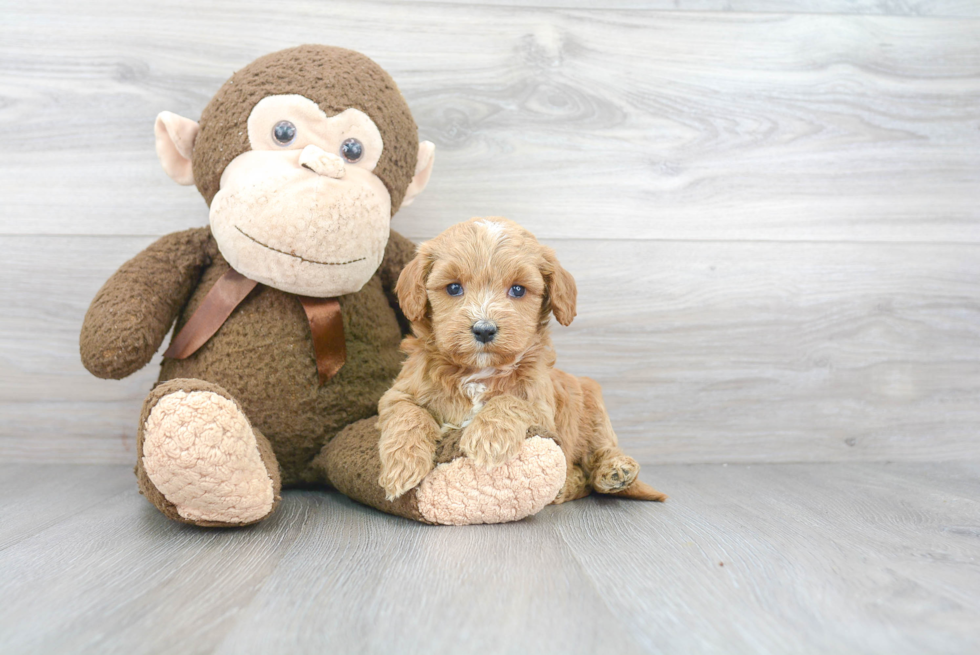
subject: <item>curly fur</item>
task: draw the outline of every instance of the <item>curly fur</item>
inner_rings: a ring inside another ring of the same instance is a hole
[[[554,368],[555,356],[548,326],[551,314],[563,325],[570,324],[576,313],[576,287],[573,277],[560,265],[553,250],[539,243],[532,234],[508,219],[478,217],[452,227],[419,247],[416,257],[404,268],[396,287],[400,305],[412,323],[413,335],[401,344],[408,356],[396,381],[379,403],[380,448],[382,467],[380,482],[389,499],[398,497],[416,485],[431,469],[440,438],[449,431],[462,429],[460,449],[478,464],[491,468],[511,460],[520,449],[529,425],[538,425],[556,434],[568,467],[565,485],[555,502],[576,499],[594,489],[603,493],[625,493],[636,481],[639,465],[620,450],[602,400],[600,386],[592,379],[575,377]],[[497,336],[487,344],[475,339],[472,327],[478,320],[494,323]],[[463,295],[451,296],[446,287],[454,282],[463,286]],[[514,284],[526,289],[520,298],[508,294]]]

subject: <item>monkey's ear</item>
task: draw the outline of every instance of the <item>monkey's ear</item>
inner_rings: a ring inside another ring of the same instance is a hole
[[[425,317],[428,301],[426,284],[431,261],[425,244],[421,244],[417,255],[405,266],[400,275],[395,288],[401,310],[410,321],[416,322],[420,321]]]
[[[429,141],[423,141],[419,143],[418,155],[418,159],[414,175],[412,180],[406,189],[403,199],[401,203],[401,207],[409,206],[414,200],[425,188],[430,178],[434,162],[434,153],[435,147],[433,143]]]
[[[176,182],[183,185],[194,185],[194,179],[192,167],[192,155],[194,143],[200,130],[198,123],[170,112],[164,111],[157,116],[154,128],[157,155],[166,173]]]
[[[576,315],[577,287],[574,279],[570,273],[560,265],[554,252],[551,248],[544,247],[543,252],[545,263],[543,270],[547,285],[548,301],[552,312],[559,323],[564,326],[568,326]]]

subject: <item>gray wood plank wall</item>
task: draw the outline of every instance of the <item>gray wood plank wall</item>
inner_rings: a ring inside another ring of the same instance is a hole
[[[135,417],[155,374],[154,365],[123,382],[97,381],[80,367],[77,333],[89,299],[116,267],[163,233],[207,223],[207,208],[195,191],[171,183],[153,153],[152,122],[164,108],[194,118],[229,74],[263,53],[309,41],[360,49],[389,70],[410,102],[423,138],[437,143],[437,168],[426,194],[394,218],[394,229],[421,240],[470,215],[504,215],[523,223],[556,249],[581,286],[579,317],[570,328],[555,328],[560,367],[601,381],[623,445],[644,462],[947,460],[980,456],[980,4],[970,1],[628,0],[591,8],[582,0],[548,1],[535,8],[506,2],[144,2],[55,0],[35,3],[0,2],[0,273],[0,454],[4,461],[129,462],[134,456]]]

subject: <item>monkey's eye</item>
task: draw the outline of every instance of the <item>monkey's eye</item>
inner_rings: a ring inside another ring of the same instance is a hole
[[[358,139],[350,138],[343,142],[340,148],[340,153],[345,160],[352,163],[356,162],[362,158],[363,154],[363,145]]]
[[[294,124],[289,121],[284,120],[277,123],[273,128],[272,135],[277,144],[283,146],[287,146],[295,140],[297,130]]]
[[[526,288],[521,285],[515,285],[517,284],[511,286],[509,290],[508,295],[514,298],[520,298],[524,296],[526,292]]]
[[[452,283],[446,286],[447,293],[451,296],[459,296],[463,295],[463,288],[461,284],[457,283]]]

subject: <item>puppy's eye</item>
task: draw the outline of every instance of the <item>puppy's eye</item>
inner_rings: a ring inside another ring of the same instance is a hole
[[[459,296],[463,295],[463,288],[461,284],[457,283],[450,283],[446,288],[447,293],[451,296]]]
[[[512,285],[509,290],[508,295],[515,298],[520,298],[524,296],[526,292],[526,288],[520,285]]]
[[[278,145],[287,146],[295,140],[297,130],[294,124],[289,121],[284,120],[277,123],[273,129],[273,138]]]

